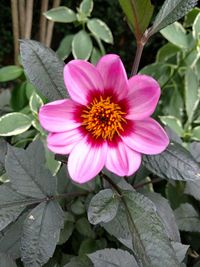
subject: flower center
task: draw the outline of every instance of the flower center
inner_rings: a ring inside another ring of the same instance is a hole
[[[111,97],[106,97],[108,98],[103,99],[102,95],[98,101],[95,97],[94,100],[87,107],[83,112],[81,116],[83,119],[83,125],[87,131],[88,130],[91,133],[93,137],[97,138],[101,137],[105,140],[107,139],[111,141],[116,133],[120,136],[120,130],[123,131],[123,124],[126,123],[126,118],[125,120],[124,116],[126,113],[122,111],[121,107],[117,104],[111,101]]]

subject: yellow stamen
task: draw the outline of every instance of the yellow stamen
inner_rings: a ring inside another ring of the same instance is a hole
[[[121,107],[117,104],[111,101],[111,97],[108,97],[104,99],[100,96],[100,100],[94,99],[90,104],[83,112],[81,116],[83,119],[83,124],[82,124],[85,128],[85,129],[91,133],[93,137],[97,138],[102,137],[104,140],[109,139],[107,140],[112,140],[115,134],[116,134],[120,135],[120,131],[123,131],[123,123],[126,123],[126,118],[125,120],[124,116],[126,113],[122,111]]]

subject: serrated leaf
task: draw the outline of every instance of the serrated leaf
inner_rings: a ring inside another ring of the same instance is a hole
[[[50,171],[45,168],[44,165],[45,160],[43,144],[38,141],[34,141],[26,150],[23,149],[9,146],[6,161],[5,167],[12,186],[16,191],[23,195],[41,199],[54,195],[56,191],[56,179],[51,175]]]
[[[193,24],[193,35],[196,40],[199,40],[200,38],[200,14],[198,14]]]
[[[24,213],[23,215],[19,217],[16,221],[12,223],[7,227],[3,230],[2,235],[0,238],[0,252],[6,253],[10,255],[11,255],[12,258],[15,259],[19,258],[21,255],[20,249],[22,232],[23,224],[26,217],[27,213]]]
[[[200,167],[199,165],[188,151],[179,144],[173,142],[169,145],[165,151],[158,155],[144,156],[143,158],[143,162],[144,166],[155,174],[162,178],[167,179],[187,181],[192,181],[199,180],[200,178]]]
[[[180,242],[180,234],[175,219],[174,214],[169,204],[168,200],[161,196],[160,194],[152,192],[147,192],[149,193],[145,193],[145,197],[146,196],[155,204],[157,211],[158,214],[165,228],[167,234],[170,240],[172,240],[176,242]]]
[[[70,34],[68,35],[62,39],[62,40],[56,52],[59,58],[64,60],[65,59],[69,56],[72,51],[72,41],[74,37],[74,34]]]
[[[98,38],[104,41],[104,42],[112,44],[113,42],[113,38],[112,33],[109,28],[103,21],[99,19],[94,18],[89,20],[88,19],[87,26],[91,33],[95,35]]]
[[[63,71],[64,63],[58,59],[55,53],[50,49],[44,46],[40,43],[35,41],[29,40],[22,40],[20,44],[20,48],[22,63],[24,67],[26,74],[35,87],[39,89],[46,98],[51,101],[61,99],[67,97],[67,92],[64,84],[63,77]]]
[[[176,220],[179,228],[181,231],[194,232],[200,232],[200,217],[199,215],[192,205],[185,203],[186,204],[181,204],[179,208],[178,208],[174,211]]]
[[[108,267],[139,267],[133,255],[132,255],[128,252],[124,250],[118,249],[102,249],[104,250],[99,250],[91,254],[88,254],[88,256],[93,263],[94,265],[94,267],[103,267],[101,266]]]
[[[2,253],[0,253],[0,266],[5,267],[17,267],[16,263],[15,262],[9,255]]]
[[[69,23],[73,22],[77,20],[76,15],[76,13],[71,9],[67,7],[63,6],[58,6],[60,7],[53,8],[44,13],[44,15],[46,18],[55,22],[68,23]]]
[[[26,131],[31,127],[32,121],[30,117],[22,113],[18,112],[11,112],[13,113],[9,113],[1,117],[0,118],[0,136],[11,136],[20,134]]]
[[[161,221],[156,212],[156,209],[153,203],[147,198],[140,194],[135,191],[122,191],[123,198],[126,204],[127,216],[129,227],[132,237],[133,248],[136,254],[137,261],[143,264],[143,266],[154,267],[160,267],[160,259],[156,256],[159,254],[162,258],[162,263],[165,267],[170,266],[179,266],[177,259],[167,236],[163,225]]]
[[[91,39],[89,35],[86,31],[82,30],[81,29],[74,37],[72,43],[72,53],[75,59],[83,59],[88,60],[91,54],[93,46],[92,43]]]
[[[199,85],[198,78],[195,72],[191,68],[187,68],[185,76],[185,99],[186,111],[188,116],[188,120],[191,122],[195,111],[198,105],[200,100],[199,89]]]
[[[149,34],[150,36],[176,21],[180,19],[182,17],[196,5],[198,1],[196,0],[172,0],[174,1],[169,0],[165,0],[165,1],[159,12],[156,17],[152,27],[151,26]]]
[[[190,41],[187,35],[186,36],[186,31],[180,23],[176,22],[168,26],[162,30],[161,29],[161,34],[170,42],[175,45],[183,49],[184,47],[185,49],[189,48],[190,44]]]
[[[140,35],[144,33],[148,26],[150,22],[151,18],[153,14],[154,7],[153,6],[149,0],[137,0],[131,1],[133,0],[129,0],[123,1],[125,0],[119,0],[119,2],[127,18],[128,22],[128,23],[133,30],[138,34]]]
[[[44,202],[40,204],[30,212],[28,216],[24,223],[21,244],[22,261],[23,261],[25,267],[33,266],[37,267],[41,266],[47,262],[49,258],[53,255],[56,245],[59,239],[60,230],[63,226],[63,213],[59,205],[56,201],[50,201],[48,202]]]
[[[93,0],[83,0],[80,5],[80,9],[79,7],[80,12],[86,15],[86,16],[90,16],[93,9],[93,4],[94,6]]]
[[[176,255],[180,263],[184,260],[186,254],[188,249],[189,249],[189,245],[184,245],[178,242],[171,242],[174,250],[175,250]]]
[[[1,68],[0,69],[0,82],[5,82],[17,79],[18,78],[23,74],[23,69],[21,67],[13,65],[9,66],[8,66]]]
[[[41,106],[44,104],[40,96],[34,92],[31,96],[29,101],[29,105],[31,110],[34,115],[37,115]]]
[[[5,184],[0,186],[0,231],[1,231],[9,224],[13,221],[15,221],[17,218],[22,212],[28,204],[32,204],[32,201],[29,199],[21,195]]]
[[[102,222],[106,223],[110,221],[116,216],[119,204],[119,200],[116,195],[115,195],[111,189],[104,189],[106,190],[102,190],[91,199],[88,209],[88,219],[90,222],[91,223],[96,225],[97,224]]]
[[[178,118],[171,116],[160,116],[160,120],[161,120],[163,124],[169,127],[176,133],[180,136],[182,136],[183,132],[183,130],[181,122]]]

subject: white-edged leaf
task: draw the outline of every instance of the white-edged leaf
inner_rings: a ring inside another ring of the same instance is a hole
[[[63,226],[63,212],[59,205],[56,201],[50,201],[48,202],[44,202],[40,204],[31,211],[28,215],[24,223],[21,244],[22,261],[23,261],[25,267],[33,266],[36,267],[43,266],[53,254],[57,243],[59,239],[60,231]]]
[[[93,9],[94,4],[93,1],[93,0],[83,0],[80,5],[79,9],[81,13],[85,14],[86,16],[90,16]]]
[[[166,44],[159,49],[156,57],[156,61],[159,62],[167,61],[170,58],[176,55],[178,55],[176,54],[182,50],[180,48],[176,46],[171,43],[168,43]]]
[[[198,127],[193,128],[192,133],[192,138],[195,140],[200,141],[200,126],[196,126]]]
[[[196,40],[199,40],[200,38],[200,13],[199,13],[196,18],[193,24],[193,35]]]
[[[60,7],[53,8],[44,13],[44,15],[46,18],[55,22],[68,23],[69,23],[73,22],[77,20],[76,15],[76,13],[71,9],[67,7],[63,6],[58,6]]]
[[[18,112],[11,112],[13,113],[9,113],[1,117],[0,118],[0,136],[11,136],[20,134],[26,131],[31,127],[32,121],[30,117],[22,113]]]
[[[88,218],[89,222],[96,225],[97,224],[102,222],[106,223],[110,221],[116,216],[119,204],[119,200],[116,195],[115,195],[111,189],[104,189],[106,190],[102,190],[91,199],[88,209]]]
[[[107,43],[113,44],[113,37],[112,33],[109,28],[103,21],[99,19],[93,18],[94,19],[90,19],[87,23],[87,26],[91,33],[92,33],[100,39]]]
[[[176,21],[180,19],[182,17],[189,11],[197,4],[198,0],[165,0],[165,1],[156,17],[152,27],[150,28],[150,32],[149,34],[150,36]]]
[[[11,66],[7,66],[0,68],[0,82],[5,82],[17,79],[18,78],[23,74],[23,69],[21,67],[13,65],[9,65]]]
[[[22,40],[20,43],[20,52],[23,66],[26,74],[31,82],[48,100],[52,101],[65,98],[67,97],[67,93],[66,88],[64,84],[63,77],[63,72],[64,62],[60,61],[60,60],[56,55],[54,51],[44,46],[40,43],[32,40]]]
[[[72,41],[74,37],[74,34],[70,34],[68,35],[62,39],[62,40],[56,52],[59,58],[63,59],[63,60],[67,58],[70,54],[72,51]]]
[[[186,31],[180,23],[176,22],[168,26],[162,30],[161,29],[161,34],[171,43],[181,48],[188,48],[190,44],[190,40],[188,38],[186,34]]]
[[[5,167],[6,171],[11,182],[12,187],[18,192],[23,195],[40,199],[44,199],[48,196],[54,195],[56,191],[56,178],[52,176],[50,171],[44,167],[45,163],[44,149],[42,143],[38,141],[35,141],[29,145],[29,146],[26,150],[19,148],[8,146],[8,152],[6,158]]]
[[[190,68],[188,67],[186,71],[185,78],[185,99],[186,111],[188,116],[188,120],[191,122],[195,111],[199,103],[200,99],[199,86],[198,77],[194,71]]]
[[[44,104],[42,99],[41,98],[38,94],[34,92],[31,96],[29,101],[29,105],[31,110],[34,115],[37,115],[41,106]]]
[[[124,250],[118,249],[114,249],[110,248],[112,249],[107,249],[99,250],[91,254],[88,254],[88,256],[93,263],[94,265],[94,267],[139,267],[133,255],[132,255],[128,252]]]
[[[81,59],[88,60],[91,54],[93,46],[92,43],[91,39],[89,35],[86,31],[82,30],[81,29],[74,37],[72,43],[72,53],[75,59]]]
[[[161,116],[159,117],[162,122],[164,125],[169,127],[176,133],[180,136],[183,134],[183,130],[181,122],[178,118],[171,116]]]

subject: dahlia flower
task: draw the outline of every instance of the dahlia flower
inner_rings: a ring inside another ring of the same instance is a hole
[[[158,83],[151,77],[144,75],[136,75],[128,79],[123,65],[120,59],[117,55],[111,54],[102,57],[99,61],[96,66],[82,60],[71,60],[64,68],[64,81],[71,99],[58,100],[42,106],[39,113],[39,120],[43,128],[49,132],[47,140],[48,148],[52,151],[59,154],[69,154],[68,163],[68,170],[71,177],[75,182],[84,183],[90,180],[98,174],[104,166],[110,171],[120,176],[129,176],[138,170],[141,163],[142,154],[157,154],[162,152],[167,146],[169,142],[168,136],[163,129],[151,116],[155,109],[160,96],[160,88]]]

